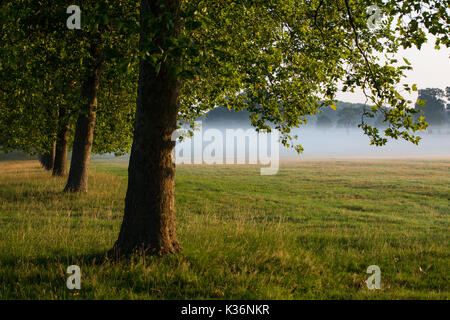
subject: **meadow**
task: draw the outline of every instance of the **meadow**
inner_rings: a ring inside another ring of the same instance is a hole
[[[183,253],[164,257],[135,257],[129,260],[109,261],[103,256],[116,240],[122,219],[127,180],[127,162],[94,160],[91,167],[88,194],[65,194],[61,192],[66,182],[64,178],[54,178],[42,169],[37,161],[0,161],[0,299],[449,299],[450,230],[450,160],[297,161],[283,163],[277,176],[260,176],[258,166],[178,166],[176,178],[176,203],[178,236],[184,247]],[[72,291],[66,288],[67,267],[74,264],[82,268],[81,290]],[[381,290],[369,290],[364,281],[370,276],[365,272],[369,265],[378,265],[381,270]]]

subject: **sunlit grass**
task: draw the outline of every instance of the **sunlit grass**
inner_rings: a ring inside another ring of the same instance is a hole
[[[118,234],[123,211],[127,179],[127,162],[94,161],[89,180],[89,194],[61,194],[65,182],[64,178],[53,178],[34,161],[0,162],[0,299],[311,299],[438,299],[450,299],[448,271],[450,263],[449,228],[450,161],[318,161],[286,163],[276,176],[260,176],[257,166],[182,166],[177,169],[176,185],[177,229],[184,248],[181,254],[165,257],[136,257],[130,261],[112,262],[103,260],[104,253],[111,248]],[[82,273],[82,289],[76,293],[66,289],[66,267],[72,264],[80,265]],[[380,266],[382,273],[382,290],[369,291],[364,282],[369,275],[364,272],[372,264]]]

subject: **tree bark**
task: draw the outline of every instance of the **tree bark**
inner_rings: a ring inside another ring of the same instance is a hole
[[[159,72],[145,60],[141,60],[134,136],[128,171],[128,187],[125,202],[124,216],[119,236],[109,254],[114,257],[136,253],[163,255],[177,252],[182,249],[175,232],[175,165],[172,158],[172,152],[176,142],[171,141],[172,132],[176,130],[180,88],[180,82],[170,74],[167,64],[162,64]],[[157,46],[162,45],[163,37],[173,37],[179,35],[179,18],[180,0],[155,1],[141,0],[141,18],[150,12],[154,16],[160,15],[162,9],[161,4],[165,4],[166,8],[175,19],[173,30],[159,33],[157,39],[153,40]],[[141,32],[141,46],[148,32],[144,26]]]
[[[83,97],[87,99],[87,103],[85,108],[77,118],[71,161],[68,180],[64,190],[66,192],[87,192],[88,188],[88,172],[93,141],[96,115],[98,89],[99,87],[101,69],[103,65],[103,58],[96,38],[91,46],[91,55],[95,61],[95,65],[92,66],[91,73],[83,83]]]
[[[69,129],[69,124],[66,118],[66,107],[60,107],[59,112],[58,130],[56,138],[56,143],[55,156],[53,168],[53,176],[63,176],[67,175],[68,168],[67,159],[68,147]]]
[[[45,169],[49,171],[53,169],[55,154],[56,141],[55,141],[52,146],[52,148],[50,152],[42,154],[39,154],[39,161],[43,167]]]

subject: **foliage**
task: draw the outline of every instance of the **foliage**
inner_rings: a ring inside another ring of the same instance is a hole
[[[82,94],[82,85],[91,72],[92,66],[100,62],[94,60],[91,50],[94,43],[100,47],[104,64],[104,83],[101,84],[99,96],[97,138],[94,143],[94,151],[99,153],[112,152],[124,153],[129,150],[131,143],[133,117],[135,106],[137,63],[136,54],[138,37],[129,30],[136,27],[138,12],[137,1],[85,1],[82,6],[82,30],[68,30],[66,25],[67,15],[66,10],[71,1],[44,0],[40,1],[21,0],[13,3],[1,3],[0,12],[5,22],[2,27],[2,61],[0,66],[2,74],[1,81],[3,89],[0,102],[0,144],[3,150],[21,149],[28,152],[48,150],[53,143],[56,129],[58,109],[62,104],[67,110],[68,121],[73,123],[83,110],[86,103]]]
[[[428,88],[419,90],[419,95],[417,103],[415,108],[419,109],[423,108],[425,115],[429,121],[433,125],[440,125],[444,124],[446,107],[445,102],[443,98],[445,98],[445,94],[443,90],[438,88]]]
[[[402,138],[417,144],[420,139],[415,132],[426,128],[425,118],[418,116],[412,102],[405,99],[397,88],[407,70],[412,68],[406,59],[400,64],[394,57],[400,48],[421,47],[427,39],[427,33],[436,37],[436,47],[449,45],[448,32],[449,18],[445,0],[414,1],[374,0],[251,0],[241,1],[184,0],[181,7],[182,31],[180,37],[164,39],[159,47],[153,40],[162,30],[174,28],[174,17],[164,11],[164,1],[160,1],[163,14],[156,16],[143,16],[139,23],[139,1],[85,1],[82,5],[82,30],[67,30],[66,25],[68,1],[44,0],[20,0],[12,3],[1,3],[0,10],[2,19],[1,80],[1,145],[6,151],[17,147],[25,150],[48,148],[55,128],[53,117],[58,104],[68,105],[73,120],[79,113],[84,102],[79,97],[80,87],[93,63],[89,49],[93,42],[98,42],[103,53],[106,74],[99,100],[97,137],[94,148],[96,152],[126,152],[130,146],[139,59],[146,59],[158,72],[163,64],[168,65],[171,72],[182,80],[179,116],[180,124],[186,121],[193,125],[194,120],[217,106],[225,106],[236,111],[247,110],[256,129],[270,129],[270,124],[281,131],[283,144],[289,145],[291,129],[307,123],[308,118],[336,103],[335,95],[338,90],[351,91],[358,87],[363,89],[370,106],[364,113],[359,125],[375,145],[384,145],[389,138]],[[374,30],[367,25],[371,15],[366,9],[378,4],[385,17]],[[138,48],[138,36],[142,27],[149,32]],[[387,127],[382,131],[372,125],[377,116]],[[406,92],[416,91],[417,87],[404,84]]]
[[[181,119],[191,121],[218,105],[224,105],[231,109],[250,111],[252,124],[258,129],[269,129],[269,122],[283,133],[282,142],[288,144],[290,129],[307,122],[308,117],[335,103],[335,94],[339,89],[339,82],[343,79],[343,91],[351,91],[358,86],[365,92],[371,106],[365,113],[360,125],[373,144],[384,145],[388,138],[402,138],[417,144],[420,138],[415,136],[414,132],[427,128],[423,118],[413,118],[417,111],[413,108],[412,102],[405,99],[396,88],[403,76],[404,71],[412,68],[405,59],[404,65],[397,66],[398,61],[394,57],[399,48],[413,46],[420,47],[426,39],[425,30],[436,36],[440,44],[448,45],[448,18],[443,1],[426,1],[427,6],[415,5],[416,1],[346,1],[228,1],[220,6],[211,1],[184,1],[183,14],[187,25],[185,33],[195,47],[185,51],[180,75],[185,76],[181,106]],[[375,30],[369,29],[367,7],[377,3],[387,16]],[[388,126],[382,133],[367,121],[379,115]],[[381,63],[376,53],[386,55],[386,63]],[[409,92],[417,88],[405,85],[404,89]],[[418,9],[422,10],[422,15],[415,14]],[[174,49],[177,54],[182,50]]]

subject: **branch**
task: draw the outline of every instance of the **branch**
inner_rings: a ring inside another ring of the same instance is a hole
[[[376,78],[374,74],[369,61],[365,53],[362,49],[359,43],[359,39],[356,26],[355,26],[353,17],[351,11],[350,7],[349,2],[348,0],[345,0],[346,7],[349,18],[349,21],[352,28],[354,34],[355,42],[356,46],[362,55],[364,59],[372,77],[374,81]],[[379,88],[375,88],[379,94],[380,94]]]

